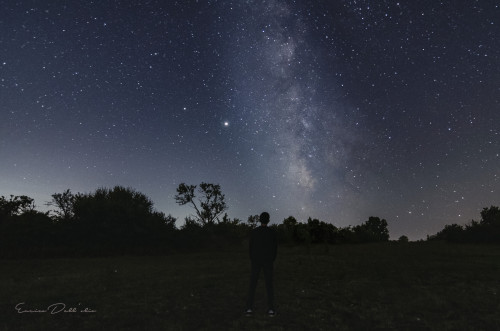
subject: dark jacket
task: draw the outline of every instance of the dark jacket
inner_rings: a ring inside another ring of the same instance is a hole
[[[276,258],[277,252],[277,236],[275,230],[266,226],[260,226],[252,230],[250,237],[249,246],[249,253],[251,261],[255,263],[259,263],[263,264],[268,263],[273,263]]]

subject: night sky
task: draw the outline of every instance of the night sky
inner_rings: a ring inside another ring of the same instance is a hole
[[[304,222],[310,216],[342,227],[359,224],[372,215],[387,219],[392,239],[406,234],[410,239],[421,239],[452,223],[462,224],[479,219],[482,208],[500,204],[500,6],[497,1],[237,1],[0,1],[0,195],[27,195],[35,199],[38,210],[47,210],[51,194],[70,189],[75,193],[120,185],[134,188],[150,197],[158,210],[179,218],[179,223],[193,211],[187,206],[176,206],[174,197],[178,183],[197,184],[203,181],[220,184],[228,204],[228,216],[244,220],[267,209],[274,224],[291,215]]]

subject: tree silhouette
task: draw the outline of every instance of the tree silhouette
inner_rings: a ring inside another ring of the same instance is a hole
[[[295,217],[291,216],[290,216],[285,219],[284,218],[283,224],[284,226],[291,227],[296,226],[298,222]]]
[[[484,208],[481,212],[481,218],[480,225],[483,233],[480,240],[484,242],[500,242],[500,208],[496,206],[491,206],[488,208]]]
[[[280,237],[280,242],[285,242],[290,244],[296,242],[298,242],[297,236],[296,229],[298,222],[293,216],[290,216],[283,220],[283,222],[278,227],[278,233]]]
[[[249,228],[253,228],[257,227],[260,219],[260,216],[258,215],[250,215],[249,217],[248,215],[247,224],[251,227]]]
[[[500,227],[500,208],[495,206],[492,206],[488,208],[484,208],[481,212],[481,219],[482,217],[481,223],[482,225],[496,227]]]
[[[0,219],[4,219],[12,216],[22,214],[31,211],[35,210],[34,200],[26,195],[18,196],[10,195],[10,199],[8,200],[3,196],[0,197]]]
[[[368,221],[360,225],[354,227],[353,230],[357,237],[357,242],[380,242],[389,240],[389,235],[388,224],[385,219],[381,219],[377,217],[370,216]]]
[[[74,202],[74,230],[80,241],[97,243],[109,245],[115,243],[126,245],[143,244],[160,235],[165,230],[174,228],[166,226],[173,220],[165,220],[165,215],[154,210],[152,201],[145,195],[130,188],[117,186],[112,189],[100,188],[93,193],[77,195]]]
[[[398,242],[403,243],[407,243],[409,242],[409,238],[405,235],[403,235],[399,237]]]
[[[428,240],[444,240],[452,242],[466,242],[483,243],[500,242],[500,208],[496,206],[491,206],[488,208],[484,208],[481,212],[481,219],[479,222],[473,220],[469,223],[463,226],[457,224],[445,225],[444,229],[432,236],[428,236]]]
[[[385,219],[381,219],[378,217],[374,217],[372,216],[368,218],[370,219],[365,223],[365,226],[369,233],[372,234],[375,241],[388,241],[389,239],[389,235],[388,224],[386,220]]]
[[[228,208],[225,202],[225,197],[221,190],[220,185],[202,182],[199,186],[198,192],[200,197],[195,202],[196,195],[195,193],[196,185],[187,185],[184,183],[179,184],[175,198],[177,204],[182,205],[190,204],[195,210],[197,219],[202,225],[213,224],[216,219],[219,223],[221,221],[217,218]]]
[[[54,211],[56,215],[55,219],[63,221],[67,221],[73,218],[74,214],[74,206],[75,200],[77,196],[73,195],[69,189],[68,189],[62,193],[56,193],[52,195],[52,200],[45,204],[48,206],[53,206],[59,209]]]
[[[170,214],[164,217],[164,222],[165,226],[169,229],[174,230],[176,229],[176,223],[177,219],[171,215]]]
[[[444,229],[438,232],[437,234],[429,239],[445,240],[449,241],[456,242],[461,240],[464,234],[464,227],[455,223],[450,225],[445,225]]]

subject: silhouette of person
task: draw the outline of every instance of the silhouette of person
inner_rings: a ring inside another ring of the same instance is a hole
[[[273,277],[273,264],[277,255],[277,236],[274,230],[267,226],[270,220],[270,214],[264,211],[260,216],[260,226],[252,230],[249,242],[249,254],[251,262],[251,272],[249,289],[248,291],[246,316],[251,316],[253,313],[253,307],[256,287],[261,269],[263,271],[266,285],[268,308],[268,316],[275,316]]]

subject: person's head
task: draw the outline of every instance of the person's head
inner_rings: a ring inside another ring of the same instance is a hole
[[[260,220],[261,225],[267,225],[270,221],[270,217],[269,213],[265,212],[262,212],[260,215],[259,222]]]

